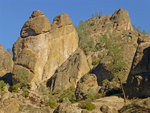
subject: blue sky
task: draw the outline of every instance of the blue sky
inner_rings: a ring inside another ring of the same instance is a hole
[[[43,11],[50,21],[52,23],[54,17],[61,13],[66,13],[69,15],[73,22],[73,24],[77,25],[78,24],[80,20],[86,20],[92,17],[92,14],[96,12],[103,12],[103,15],[106,15],[114,13],[116,9],[122,8],[128,10],[131,20],[132,24],[136,26],[140,26],[143,30],[144,28],[150,35],[150,0],[0,0],[0,44],[2,44],[3,45],[5,49],[10,48],[12,48],[13,44],[18,38],[20,35],[20,31],[23,25],[29,18],[33,11],[38,9],[39,10]]]

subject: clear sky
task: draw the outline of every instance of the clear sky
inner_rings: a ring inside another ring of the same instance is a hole
[[[92,17],[92,14],[96,12],[103,12],[103,15],[113,14],[117,9],[122,8],[128,10],[131,20],[132,24],[136,26],[140,26],[143,30],[144,28],[150,35],[150,0],[0,0],[0,44],[2,44],[3,45],[5,49],[10,48],[12,48],[13,44],[18,38],[20,35],[20,31],[23,25],[29,18],[33,11],[39,9],[37,10],[43,11],[50,21],[52,23],[54,17],[61,13],[66,13],[69,15],[73,22],[73,24],[77,25],[78,24],[80,20],[86,20]]]

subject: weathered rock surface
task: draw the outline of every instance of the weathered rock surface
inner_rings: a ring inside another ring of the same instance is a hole
[[[11,73],[13,68],[13,62],[11,54],[10,54],[4,50],[2,45],[0,43],[0,77],[1,77],[7,74],[7,73]]]
[[[130,74],[129,75],[127,81],[127,85],[125,89],[126,93],[129,97],[129,98],[138,97],[149,97],[150,95],[150,87],[149,89],[150,81],[150,62],[149,64],[150,60],[149,61],[150,53],[150,37],[148,36],[144,36],[146,37],[142,37],[138,39],[138,42],[139,44],[137,49],[136,52],[133,62]]]
[[[96,95],[98,92],[100,88],[98,85],[97,80],[97,78],[95,74],[87,74],[83,76],[77,84],[76,93],[75,91],[76,97],[79,101],[80,100],[88,98],[91,96],[91,97]]]
[[[83,75],[87,73],[90,69],[88,66],[88,65],[85,54],[84,53],[81,49],[77,49],[74,54],[67,59],[68,60],[64,62],[56,71],[50,80],[49,79],[48,86],[50,86],[53,91],[62,90],[68,89],[68,88],[72,87],[76,87],[77,82],[78,82]]]
[[[64,102],[60,104],[54,111],[54,113],[81,113],[81,109],[80,109],[76,106],[72,104],[70,103],[72,102]]]
[[[111,33],[115,30],[117,32],[129,31],[133,31],[133,30],[130,18],[128,12],[129,11],[124,10],[120,8],[120,9],[115,11],[114,14],[105,16],[103,15],[99,16],[101,17],[96,17],[92,18],[85,22],[89,23],[87,24],[93,24],[91,23],[95,24],[91,27],[90,33],[91,37],[96,36],[103,35],[107,33]]]
[[[39,11],[39,10],[35,11],[34,11],[31,16],[29,20],[25,23],[21,31],[21,37],[24,38],[29,36],[33,36],[44,33],[49,32],[51,28],[51,25],[47,17],[43,15],[45,14],[44,13]]]
[[[122,107],[119,111],[119,113],[132,113],[130,112],[137,113],[150,113],[150,98],[145,98],[147,99],[139,99],[135,100],[137,99],[133,100],[133,102],[131,102],[131,104],[126,105]]]
[[[67,14],[62,14],[56,17],[54,20],[53,24],[51,25],[49,21],[44,15],[44,13],[38,10],[33,12],[30,18],[24,25],[21,31],[21,36],[15,43],[13,47],[15,65],[14,68],[14,81],[17,81],[17,78],[19,78],[19,72],[23,70],[28,71],[27,73],[31,73],[28,76],[32,75],[30,79],[31,83],[31,89],[35,89],[37,85],[41,82],[50,78],[58,67],[59,66],[78,48],[78,36],[74,27],[71,20]],[[52,27],[50,26],[56,26],[54,27],[50,28]]]

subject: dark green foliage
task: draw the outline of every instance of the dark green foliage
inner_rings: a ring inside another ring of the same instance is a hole
[[[92,51],[94,48],[94,42],[92,38],[90,37],[89,36],[89,27],[91,26],[82,21],[80,21],[79,27],[76,27],[77,33],[78,31],[79,41],[79,47],[86,52],[87,51]]]
[[[6,86],[6,83],[2,80],[0,80],[0,91],[4,91],[4,87]]]
[[[18,83],[10,87],[10,91],[13,92],[18,93],[20,91],[21,87],[22,86]]]
[[[94,26],[95,25],[93,21],[90,25],[90,26]]]
[[[68,98],[70,102],[74,103],[75,102],[76,102],[75,92],[75,88],[71,87],[66,90],[64,90],[63,94],[59,97],[59,101],[62,102],[64,100],[62,99]]]
[[[93,103],[89,102],[84,102],[80,104],[79,103],[79,107],[83,108],[81,109],[86,109],[91,111],[91,110],[95,109],[95,105]]]
[[[121,43],[119,42],[118,44],[117,40],[120,38],[114,33],[109,37],[108,38],[105,34],[104,36],[103,43],[105,43],[105,46],[104,46],[107,50],[108,48],[108,56],[111,56],[112,59],[110,65],[109,63],[108,68],[114,76],[118,76],[120,77],[122,73],[120,72],[124,70],[127,65],[126,64],[123,58],[123,47]]]

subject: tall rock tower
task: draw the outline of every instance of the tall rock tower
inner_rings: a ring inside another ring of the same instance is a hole
[[[20,35],[19,39],[16,41],[13,47],[14,58],[13,79],[13,83],[15,84],[19,82],[23,85],[30,85],[31,89],[35,90],[39,83],[43,82],[45,80],[49,79],[54,73],[56,69],[78,48],[78,36],[76,31],[73,25],[71,20],[67,14],[61,14],[55,17],[53,23],[51,24],[48,19],[44,14],[44,13],[38,10],[34,11],[29,19],[23,26]]]

